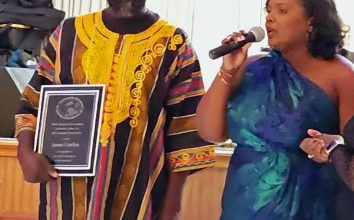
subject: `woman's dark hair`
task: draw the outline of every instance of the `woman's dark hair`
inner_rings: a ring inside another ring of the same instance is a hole
[[[302,2],[306,12],[309,18],[311,18],[312,30],[309,35],[307,46],[312,56],[323,59],[334,59],[337,52],[341,50],[344,44],[344,39],[347,31],[345,30],[342,22],[339,16],[337,11],[336,6],[333,0],[298,0]],[[269,0],[267,0],[266,5],[268,5]]]
[[[344,44],[343,40],[345,37],[346,32],[343,28],[342,22],[338,14],[335,4],[333,0],[301,0],[303,3],[306,10],[307,14],[311,19],[313,29],[311,33],[309,33],[308,48],[311,54],[315,57],[326,59],[333,59],[336,53],[341,50]]]

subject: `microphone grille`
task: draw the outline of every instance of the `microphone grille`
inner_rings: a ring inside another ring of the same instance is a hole
[[[249,32],[253,33],[255,38],[255,42],[259,42],[263,40],[265,36],[265,30],[264,32],[263,28],[259,27],[254,27],[252,28],[251,28]]]

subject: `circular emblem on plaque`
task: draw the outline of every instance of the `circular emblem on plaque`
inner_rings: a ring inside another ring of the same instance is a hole
[[[74,97],[68,97],[59,101],[57,105],[56,106],[56,112],[59,117],[63,119],[67,119],[68,120],[77,118],[83,112],[84,108],[83,102],[78,98]]]

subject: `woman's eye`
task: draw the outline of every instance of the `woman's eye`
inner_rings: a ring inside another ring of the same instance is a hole
[[[278,9],[279,13],[282,14],[286,14],[287,12],[287,10],[285,9]]]

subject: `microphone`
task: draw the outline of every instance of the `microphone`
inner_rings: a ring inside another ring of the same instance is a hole
[[[209,51],[209,57],[214,60],[231,52],[232,51],[240,48],[246,44],[252,42],[259,42],[263,40],[265,36],[265,34],[264,30],[260,27],[252,27],[248,33],[244,34],[245,39],[237,42],[233,41],[231,41]]]

